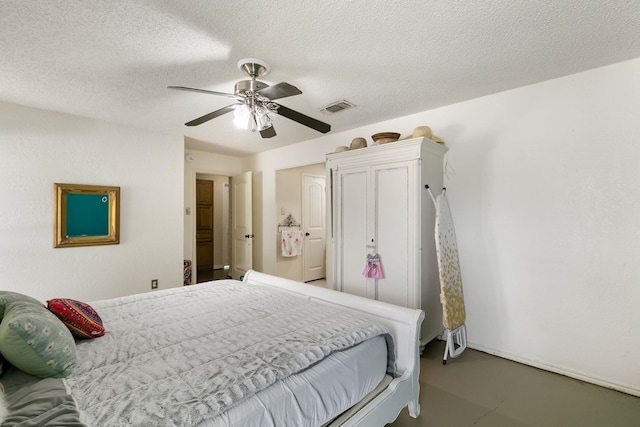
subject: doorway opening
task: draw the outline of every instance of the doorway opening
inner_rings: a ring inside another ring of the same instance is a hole
[[[326,244],[325,221],[325,193],[326,179],[324,163],[276,171],[276,204],[278,224],[290,215],[300,224],[303,236],[302,253],[295,256],[283,256],[282,245],[282,238],[280,226],[274,243],[276,252],[276,275],[293,280],[316,284],[322,282],[326,277]]]
[[[196,283],[229,278],[230,254],[231,250],[230,229],[230,211],[229,176],[203,173],[197,173],[195,191],[195,239]]]

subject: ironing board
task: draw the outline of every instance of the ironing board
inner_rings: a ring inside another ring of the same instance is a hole
[[[436,210],[435,228],[434,232],[441,291],[440,297],[443,308],[443,325],[445,329],[446,344],[442,363],[446,365],[448,356],[454,358],[459,356],[466,348],[465,310],[461,275],[455,231],[448,202],[445,194],[447,190],[443,188],[443,192],[434,199]],[[432,200],[433,196],[429,190]]]

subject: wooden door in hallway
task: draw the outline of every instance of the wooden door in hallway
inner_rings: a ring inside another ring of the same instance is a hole
[[[196,252],[197,268],[198,272],[212,270],[214,266],[213,261],[213,202],[214,198],[213,181],[198,179],[196,181]]]

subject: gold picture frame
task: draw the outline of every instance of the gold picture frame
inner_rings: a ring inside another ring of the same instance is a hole
[[[119,231],[120,187],[91,185],[54,183],[54,248],[100,245],[119,244]]]

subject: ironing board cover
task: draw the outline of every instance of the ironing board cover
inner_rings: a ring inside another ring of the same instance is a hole
[[[465,323],[465,311],[461,276],[455,230],[448,203],[444,194],[439,194],[436,198],[435,240],[441,290],[440,298],[443,306],[443,326],[452,331]]]

